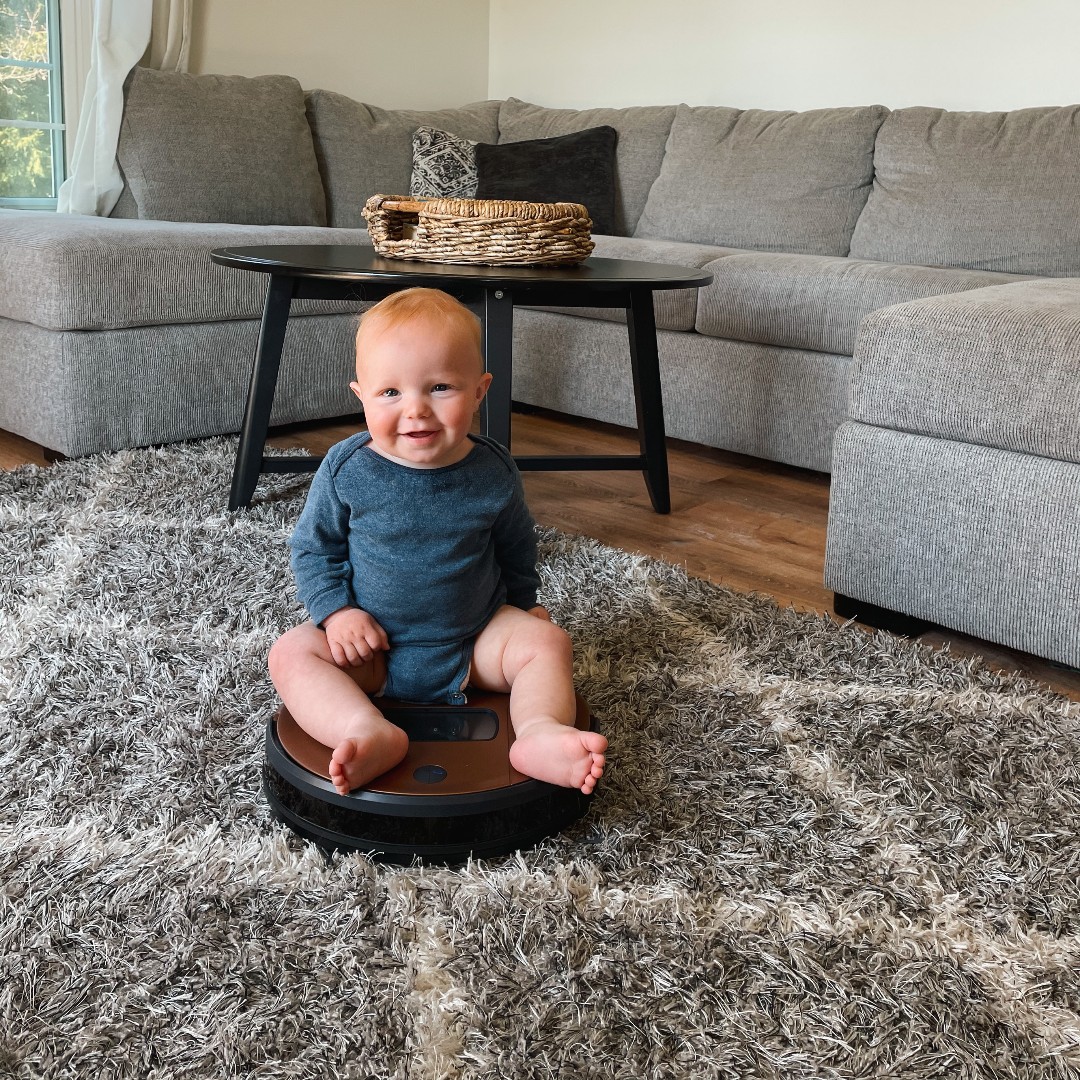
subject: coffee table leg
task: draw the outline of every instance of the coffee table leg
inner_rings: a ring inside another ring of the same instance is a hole
[[[652,293],[649,289],[631,287],[627,320],[640,446],[644,462],[645,482],[655,511],[663,514],[670,513],[670,496],[663,407]]]
[[[242,424],[228,508],[234,510],[249,505],[261,472],[262,460],[293,291],[293,278],[272,274],[268,285],[258,343],[254,356],[246,408]]]
[[[481,432],[509,449],[511,437],[513,318],[513,297],[506,289],[485,289],[482,305],[483,335],[483,348],[486,370],[493,374],[493,381],[481,407]]]

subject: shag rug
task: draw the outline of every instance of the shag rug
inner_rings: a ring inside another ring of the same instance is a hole
[[[579,1078],[1080,1077],[1080,707],[1033,683],[884,634],[874,636],[698,580],[669,565],[549,531],[543,535],[543,600],[576,641],[578,683],[611,740],[610,767],[585,819],[530,852],[453,868],[379,866],[360,855],[326,857],[274,823],[260,790],[262,726],[276,703],[264,662],[273,639],[301,617],[288,571],[286,540],[308,487],[304,476],[265,478],[251,511],[224,511],[235,442],[219,440],[0,473],[0,1069],[2,1077]]]

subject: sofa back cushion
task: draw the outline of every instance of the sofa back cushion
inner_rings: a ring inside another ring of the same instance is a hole
[[[251,77],[166,72],[136,67],[128,81],[117,155],[127,185],[114,215],[156,220],[271,225],[326,225],[325,198],[305,111],[304,93],[297,79],[278,75]]]
[[[921,106],[893,111],[881,128],[875,148],[875,184],[852,237],[851,255],[863,259],[1053,276],[1080,275],[1080,105],[999,112],[953,112]]]
[[[740,110],[726,107],[678,105],[659,177],[653,185],[634,235],[698,242],[764,251],[846,256],[852,233],[872,183],[874,139],[889,110],[881,106],[821,109],[803,112]]]
[[[578,110],[548,108],[511,98],[502,102],[499,112],[499,143],[552,138],[599,127],[612,127],[617,133],[615,156],[616,186],[613,231],[615,235],[632,236],[647,199],[650,188],[660,171],[665,145],[675,113],[675,106],[650,106]]]
[[[307,97],[308,117],[326,193],[328,224],[336,227],[365,228],[361,210],[372,194],[409,194],[413,153],[413,133],[420,127],[434,127],[472,141],[494,143],[498,137],[499,101],[488,101],[442,110],[389,110],[356,101],[333,91],[313,90]]]

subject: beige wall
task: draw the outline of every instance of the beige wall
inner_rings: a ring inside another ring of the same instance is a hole
[[[680,102],[783,109],[803,109],[848,104],[880,103],[895,108],[919,103],[955,109],[991,110],[1080,102],[1080,0],[543,0],[491,0],[489,96],[515,96],[545,105],[571,107]]]
[[[679,102],[796,109],[877,102],[894,107],[923,103],[956,109],[1001,109],[1080,102],[1080,0],[779,0],[417,0],[406,6],[363,0],[194,0],[191,71],[245,74],[288,73],[308,88],[321,87],[387,107],[437,107],[511,95],[555,107]]]
[[[422,108],[462,104],[487,97],[489,0],[413,0],[406,5],[366,0],[193,0],[191,71],[195,73],[294,75],[306,89],[324,88],[389,108]]]

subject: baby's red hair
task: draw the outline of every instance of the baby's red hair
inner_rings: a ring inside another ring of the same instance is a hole
[[[357,351],[361,349],[361,340],[375,333],[380,333],[415,319],[427,319],[435,326],[464,333],[475,346],[479,357],[482,350],[482,333],[480,319],[464,305],[446,293],[438,289],[415,287],[390,294],[362,314],[356,338]]]

